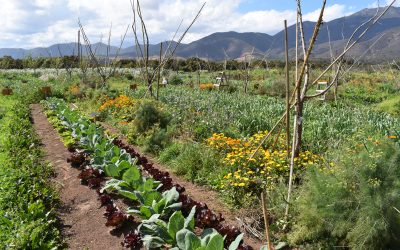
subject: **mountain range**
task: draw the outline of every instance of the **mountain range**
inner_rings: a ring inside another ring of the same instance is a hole
[[[181,58],[198,57],[211,60],[242,59],[247,55],[252,55],[256,57],[266,57],[269,59],[284,59],[284,31],[279,32],[273,36],[268,34],[251,32],[241,33],[231,31],[215,33],[193,42],[186,44],[181,44],[176,52],[176,56]],[[384,17],[372,28],[368,32],[360,42],[347,54],[353,58],[362,57],[363,60],[374,61],[380,61],[395,60],[400,57],[400,8],[392,7]],[[319,33],[313,53],[313,58],[324,59],[330,58],[331,52],[329,41],[331,41],[332,52],[336,55],[340,54],[351,35],[357,27],[372,17],[379,11],[383,11],[383,8],[378,9],[365,9],[351,15],[333,20],[324,23]],[[8,48],[0,49],[0,57],[8,55],[14,58],[22,58],[28,55],[35,57],[52,57],[70,55],[76,55],[77,47],[77,43],[66,43],[62,44],[56,44],[46,48],[38,48],[30,49]],[[291,57],[294,57],[295,47],[295,24],[288,28],[288,33],[290,53]],[[121,49],[119,56],[122,58],[136,58],[136,50],[134,46]],[[307,21],[303,25],[306,42],[310,39],[313,33],[315,23]],[[104,56],[107,50],[107,46],[101,43],[97,43],[92,46],[96,51],[96,55]],[[160,44],[152,44],[149,49],[151,56],[157,56],[159,53]],[[118,50],[116,46],[111,46],[110,54],[115,55]]]

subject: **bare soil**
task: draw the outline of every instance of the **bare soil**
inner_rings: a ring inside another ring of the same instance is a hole
[[[55,171],[54,184],[59,192],[61,205],[58,210],[58,214],[62,224],[61,230],[69,249],[125,249],[120,245],[123,240],[123,236],[121,232],[115,232],[105,226],[106,220],[103,216],[105,209],[100,207],[96,191],[82,185],[77,177],[80,171],[71,167],[67,160],[70,153],[61,141],[60,137],[49,122],[43,112],[42,108],[38,103],[30,106],[33,125],[38,135],[42,142],[45,154],[44,159],[52,165]]]

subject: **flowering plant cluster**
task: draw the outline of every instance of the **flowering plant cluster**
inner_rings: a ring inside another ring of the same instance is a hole
[[[214,84],[212,83],[202,83],[204,84],[200,84],[200,86],[199,86],[201,90],[206,90],[210,91],[214,89]]]
[[[76,96],[81,94],[81,90],[79,86],[77,85],[72,85],[69,89],[69,90],[71,94]]]
[[[223,162],[226,166],[230,168],[230,172],[222,178],[221,189],[230,189],[239,190],[247,192],[258,192],[265,188],[272,190],[279,179],[288,177],[290,170],[290,157],[288,157],[287,150],[285,146],[285,137],[281,136],[274,142],[275,146],[269,145],[262,146],[257,152],[257,148],[260,144],[262,140],[269,132],[266,131],[255,134],[249,138],[241,139],[236,139],[228,137],[223,134],[214,134],[211,138],[207,139],[207,144],[213,148],[218,150],[225,155]],[[299,157],[295,158],[295,178],[307,168],[314,165],[318,165],[324,161],[322,157],[314,154],[309,151],[305,151],[300,153]]]
[[[119,111],[119,110],[124,108],[133,106],[136,103],[135,100],[125,95],[120,95],[120,96],[114,99],[110,99],[106,101],[100,106],[99,111],[109,110],[112,112],[114,112]]]

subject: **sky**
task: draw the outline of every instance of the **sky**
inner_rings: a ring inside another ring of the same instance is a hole
[[[130,0],[0,0],[0,48],[22,48],[45,47],[56,43],[73,42],[77,40],[78,20],[80,20],[91,42],[106,41],[112,24],[112,44],[119,44],[124,33],[128,26],[132,24],[133,17]],[[182,21],[180,32],[189,24],[203,3],[206,1],[206,5],[200,17],[186,36],[183,42],[188,43],[216,32],[234,31],[241,32],[261,32],[273,35],[283,29],[283,20],[287,19],[289,24],[295,23],[296,13],[296,0],[291,0],[152,0],[141,0],[142,11],[147,27],[151,44],[171,39]],[[327,0],[327,7],[325,13],[324,20],[329,21],[358,11],[364,8],[386,5],[389,0]],[[303,0],[303,12],[305,20],[314,21],[318,18],[322,0]],[[132,29],[129,30],[123,47],[134,45]],[[400,6],[399,2],[395,5]]]

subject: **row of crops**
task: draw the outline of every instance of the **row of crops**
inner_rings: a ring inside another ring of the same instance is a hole
[[[57,203],[57,193],[50,187],[49,180],[52,174],[51,167],[42,162],[42,154],[37,137],[30,121],[28,104],[14,97],[0,96],[0,193],[0,249],[52,249],[60,245],[60,233],[56,226],[56,219],[54,208]]]
[[[173,184],[169,174],[158,170],[143,157],[138,154],[133,148],[125,145],[120,141],[107,136],[102,129],[88,119],[68,107],[67,103],[59,99],[50,99],[44,103],[49,120],[61,134],[65,141],[74,141],[76,149],[69,160],[76,167],[82,170],[80,177],[85,184],[92,188],[99,189],[100,199],[107,212],[107,226],[119,227],[123,224],[139,220],[137,230],[127,234],[123,243],[127,247],[140,247],[142,243],[146,248],[199,249],[216,250],[225,248],[230,250],[239,249],[251,249],[251,247],[243,245],[242,240],[243,235],[235,228],[222,224],[223,217],[211,211],[206,204],[197,202],[184,194],[185,189],[177,184]],[[117,194],[135,204],[125,211],[120,210],[113,202],[109,194]],[[195,234],[195,228],[203,229],[200,237]]]

